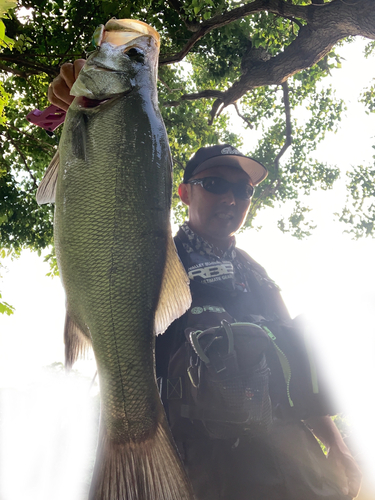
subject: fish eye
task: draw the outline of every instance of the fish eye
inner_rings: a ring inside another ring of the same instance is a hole
[[[132,60],[134,60],[138,62],[143,63],[144,59],[144,54],[140,49],[133,47],[130,48],[125,50],[124,53]]]

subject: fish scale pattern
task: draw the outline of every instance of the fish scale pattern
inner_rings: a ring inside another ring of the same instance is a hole
[[[154,370],[154,331],[160,333],[189,306],[190,297],[186,274],[177,256],[171,236],[169,213],[171,193],[171,163],[167,135],[157,106],[156,83],[158,37],[154,30],[140,21],[126,20],[111,20],[107,25],[112,42],[103,41],[99,50],[89,57],[75,84],[77,97],[68,111],[59,148],[61,161],[56,190],[55,241],[59,267],[67,297],[67,312],[75,328],[66,332],[67,338],[81,330],[92,342],[100,378],[101,406],[100,435],[89,500],[192,500],[194,495],[171,436],[156,386]],[[140,51],[134,61],[126,51],[128,36],[132,47],[136,44]],[[116,40],[122,40],[123,45],[116,46]]]
[[[68,313],[86,334],[91,337],[99,373],[102,397],[102,414],[108,433],[112,438],[120,440],[127,436],[137,440],[152,432],[161,410],[155,384],[149,383],[154,376],[153,343],[153,324],[165,262],[166,239],[169,233],[169,200],[160,201],[159,191],[168,193],[169,164],[164,167],[165,175],[160,177],[160,166],[145,172],[145,167],[156,154],[153,141],[148,141],[150,147],[139,148],[139,132],[136,137],[132,127],[129,132],[124,121],[117,131],[125,139],[120,147],[114,147],[113,123],[121,123],[118,105],[112,112],[94,119],[87,124],[82,120],[80,125],[89,127],[84,134],[87,139],[84,148],[74,148],[81,154],[64,156],[64,144],[74,143],[76,124],[64,132],[60,149],[64,175],[58,180],[55,235],[58,260],[62,278],[67,295]],[[147,115],[137,129],[144,130],[145,140],[152,135],[152,126]],[[166,148],[165,159],[169,155]]]

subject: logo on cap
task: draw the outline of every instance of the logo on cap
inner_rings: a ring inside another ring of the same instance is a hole
[[[243,156],[243,154],[236,149],[232,147],[231,146],[223,148],[220,152],[224,155],[238,155]]]

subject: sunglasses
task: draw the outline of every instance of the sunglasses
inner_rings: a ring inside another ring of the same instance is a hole
[[[249,200],[253,196],[254,190],[253,186],[244,182],[232,183],[220,177],[204,177],[206,178],[193,179],[188,181],[187,184],[192,184],[201,186],[207,191],[214,194],[221,195],[227,193],[230,189],[234,196],[239,199],[244,200]]]

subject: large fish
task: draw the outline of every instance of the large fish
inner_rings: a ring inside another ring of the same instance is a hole
[[[88,59],[72,89],[72,94],[76,96],[68,111],[59,147],[60,160],[54,159],[38,191],[38,202],[55,201],[55,246],[61,278],[66,292],[67,308],[65,335],[67,364],[71,365],[87,342],[92,343],[99,375],[101,398],[101,423],[97,456],[89,500],[192,500],[193,494],[171,436],[156,386],[154,367],[154,335],[163,332],[169,324],[189,307],[190,297],[187,277],[175,250],[170,227],[171,161],[167,135],[158,107],[156,89],[159,37],[153,28],[139,21],[113,19],[95,33],[97,49]]]

